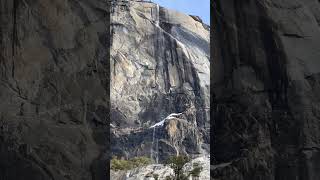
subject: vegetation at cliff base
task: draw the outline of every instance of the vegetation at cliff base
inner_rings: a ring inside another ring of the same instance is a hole
[[[116,158],[118,157],[113,157],[111,160],[111,169],[115,171],[124,170],[128,170],[133,169],[138,167],[142,167],[151,164],[152,160],[150,158],[146,157],[136,157],[128,160],[120,159]]]
[[[166,163],[168,165],[174,170],[174,175],[166,177],[166,180],[188,180],[190,176],[195,177],[195,178],[199,177],[202,170],[202,167],[198,164],[197,163],[193,164],[193,168],[191,171],[185,172],[183,167],[191,160],[188,157],[184,156],[172,156],[174,157],[169,157]]]
[[[202,170],[202,168],[199,164],[195,163],[193,164],[192,169],[193,170],[186,171],[184,167],[190,160],[188,157],[184,156],[170,156],[165,163],[167,165],[174,170],[174,174],[166,177],[166,180],[188,180],[190,176],[196,179],[197,178],[199,177]],[[127,160],[114,157],[111,160],[111,170],[118,171],[125,170],[129,170],[140,167],[146,166],[152,163],[152,159],[142,156],[144,157],[137,157]],[[159,179],[159,175],[157,174],[152,174],[155,180]]]

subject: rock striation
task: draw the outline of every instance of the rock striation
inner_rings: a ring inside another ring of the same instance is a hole
[[[112,44],[111,53],[111,116],[111,148],[113,155],[124,158],[131,158],[135,156],[148,156],[157,162],[162,162],[170,156],[181,154],[192,156],[209,153],[209,143],[210,119],[209,115],[210,101],[209,91],[210,87],[210,36],[209,27],[201,22],[198,18],[167,9],[150,2],[126,1],[115,1],[112,6],[111,21]]]
[[[212,154],[213,161],[211,175],[213,179],[222,180],[242,180],[246,179],[259,180],[287,180],[291,179],[304,180],[317,180],[320,176],[320,130],[320,83],[320,3],[316,0],[269,0],[261,1],[255,0],[239,1],[226,0],[213,2],[214,14],[214,42],[212,48],[213,53],[212,70],[213,82],[210,89],[213,94],[212,113],[213,120],[212,127],[213,137],[211,141],[213,145]]]
[[[97,0],[67,0],[0,0],[0,179],[7,180],[76,180],[107,179],[106,171],[109,130],[108,120],[109,104],[109,70],[108,45],[109,31],[108,20],[109,8],[107,1]]]
[[[38,180],[71,180],[107,179],[106,169],[108,156],[110,128],[112,139],[111,145],[113,154],[126,158],[138,155],[147,155],[160,162],[170,155],[183,154],[190,156],[208,153],[209,137],[209,27],[203,24],[198,17],[186,15],[160,7],[154,3],[127,1],[112,1],[112,7],[107,0],[53,0],[1,0],[0,5],[0,160],[0,179],[11,180],[29,179]],[[110,9],[112,14],[111,35],[109,27]],[[109,58],[109,41],[112,41],[111,60]],[[162,125],[151,127],[165,119]],[[167,117],[175,112],[179,116]],[[109,101],[111,95],[111,107]]]

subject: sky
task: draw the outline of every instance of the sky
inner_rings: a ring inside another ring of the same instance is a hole
[[[174,9],[178,11],[182,12],[186,14],[199,16],[205,23],[209,25],[210,23],[210,0],[152,0],[152,2],[154,2],[160,5],[161,6],[166,7],[170,9]]]

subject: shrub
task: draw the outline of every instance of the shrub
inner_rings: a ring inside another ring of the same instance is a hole
[[[131,169],[131,165],[130,165],[129,161],[115,158],[112,158],[111,163],[111,169],[116,171],[121,170],[126,170]]]
[[[143,156],[141,157],[136,157],[130,160],[129,160],[133,165],[135,167],[139,167],[148,165],[152,163],[152,160],[150,158]]]
[[[146,157],[136,157],[129,160],[118,159],[117,157],[113,157],[111,160],[111,169],[115,171],[124,170],[128,170],[139,167],[145,166],[151,163],[152,162],[150,158]]]
[[[193,177],[199,177],[202,170],[203,169],[199,164],[195,163],[193,164],[193,168],[189,173],[189,177],[191,175]]]

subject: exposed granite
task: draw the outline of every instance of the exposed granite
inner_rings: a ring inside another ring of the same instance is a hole
[[[209,53],[209,31],[202,23],[188,15],[164,8],[150,2],[121,2],[114,2],[111,17],[112,38],[111,59],[111,116],[112,130],[111,145],[113,154],[119,157],[128,158],[136,156],[150,156],[156,161],[162,161],[173,155],[181,154],[190,155],[209,153],[209,129],[210,125],[209,108],[209,90],[210,84]],[[167,119],[163,126],[159,126],[155,129],[149,128],[173,113],[181,113],[179,117]]]
[[[287,180],[291,179],[302,180],[317,180],[320,176],[320,69],[320,20],[320,3],[316,0],[250,0],[242,1],[224,0],[213,3],[215,11],[213,23],[214,29],[213,57],[212,70],[213,76],[212,92],[214,97],[212,106],[213,126],[212,151],[214,159],[211,174],[213,179],[226,180]]]
[[[109,63],[108,52],[108,6],[105,0],[67,0],[0,0],[0,143],[0,179],[9,180],[77,180],[106,179],[107,158],[106,154],[109,134],[108,115]]]

